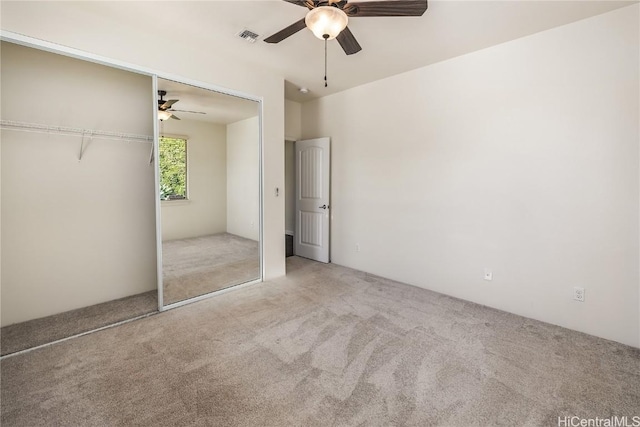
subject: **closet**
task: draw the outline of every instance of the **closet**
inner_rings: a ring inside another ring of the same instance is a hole
[[[157,309],[155,234],[154,168],[151,159],[153,144],[152,77],[147,76],[2,41],[1,98],[2,102],[1,167],[1,231],[2,277],[1,288],[2,354],[11,353],[152,312]]]
[[[190,303],[240,285],[260,282],[263,278],[261,99],[174,77],[161,79],[158,73],[127,66],[131,71],[106,65],[113,62],[102,58],[98,64],[85,59],[95,59],[78,52],[75,59],[62,47],[55,53],[2,40],[0,48],[1,59],[0,222],[0,286],[0,356],[6,356]],[[161,169],[161,136],[184,139],[187,192],[167,196]],[[182,119],[164,123],[158,96],[161,90],[180,99]]]

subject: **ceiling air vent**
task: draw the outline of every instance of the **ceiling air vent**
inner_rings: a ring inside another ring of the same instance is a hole
[[[255,42],[259,36],[259,35],[252,31],[247,29],[244,29],[238,33],[237,32],[237,36],[251,43]]]

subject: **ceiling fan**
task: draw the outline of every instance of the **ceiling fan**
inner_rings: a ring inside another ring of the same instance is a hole
[[[305,7],[309,10],[304,18],[265,39],[266,43],[277,43],[307,27],[319,38],[326,40],[336,39],[347,55],[351,55],[361,51],[361,47],[347,26],[348,18],[369,17],[385,17],[422,16],[427,9],[427,0],[401,0],[350,2],[346,0],[283,0],[296,5]]]
[[[160,98],[158,101],[158,116],[159,120],[163,121],[171,118],[177,120],[182,120],[174,114],[172,113],[177,112],[182,112],[200,114],[207,114],[204,112],[172,109],[172,105],[179,101],[175,99],[173,100],[163,100],[164,96],[168,93],[164,90],[158,90],[158,94]]]

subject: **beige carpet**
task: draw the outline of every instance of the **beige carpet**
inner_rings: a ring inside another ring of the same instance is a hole
[[[136,295],[58,314],[3,327],[0,330],[0,355],[9,354],[48,343],[150,313],[157,311],[157,291],[151,291]]]
[[[1,421],[3,426],[189,426],[417,426],[558,425],[558,416],[602,417],[640,415],[640,350],[344,268],[292,257],[287,259],[288,277],[239,290],[103,331],[1,361]]]
[[[213,235],[163,242],[163,273],[164,301],[165,305],[208,293],[253,280],[260,277],[260,270],[258,242],[227,233],[221,233]]]
[[[257,242],[226,233],[215,235],[167,242],[163,244],[163,263],[165,294],[165,305],[253,280],[259,276],[259,254]],[[58,340],[157,311],[157,291],[149,292],[70,311],[1,328],[0,333],[0,355],[5,355]]]

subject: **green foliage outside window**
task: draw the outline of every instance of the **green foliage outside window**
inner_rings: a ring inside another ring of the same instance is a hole
[[[160,196],[162,200],[186,199],[187,192],[186,189],[187,174],[186,151],[186,139],[161,137],[159,143],[160,187]]]

